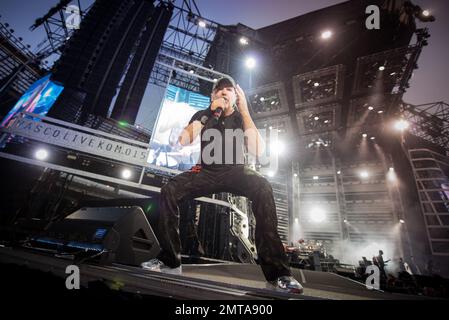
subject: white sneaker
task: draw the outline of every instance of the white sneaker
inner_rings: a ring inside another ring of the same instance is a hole
[[[165,265],[161,260],[157,259],[152,259],[143,263],[142,262],[141,267],[146,270],[165,273],[170,274],[181,275],[182,273],[182,265],[179,265],[181,266],[175,268],[171,268]]]

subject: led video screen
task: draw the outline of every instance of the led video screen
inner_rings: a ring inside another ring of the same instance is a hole
[[[6,126],[11,119],[13,119],[16,114],[20,112],[28,112],[45,116],[63,90],[63,86],[57,84],[50,80],[51,73],[48,75],[38,80],[30,86],[28,90],[24,93],[14,106],[1,122],[1,126]]]
[[[189,170],[197,161],[200,154],[200,140],[199,135],[191,145],[185,146],[181,146],[178,142],[178,137],[195,112],[206,109],[210,103],[210,98],[200,94],[171,85],[169,85],[162,103],[158,118],[155,124],[150,144],[150,150],[149,163],[155,165],[178,170]]]

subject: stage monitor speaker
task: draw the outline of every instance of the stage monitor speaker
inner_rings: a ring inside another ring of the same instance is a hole
[[[136,266],[157,256],[160,250],[159,243],[152,229],[141,208],[137,206],[123,207],[85,207],[76,211],[60,221],[53,223],[43,235],[32,238],[32,246],[55,250],[59,253],[72,254],[76,256],[77,253],[89,254],[96,257],[102,263],[109,263],[113,262]]]

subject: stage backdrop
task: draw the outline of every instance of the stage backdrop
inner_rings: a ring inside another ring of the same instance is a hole
[[[188,123],[195,112],[208,108],[210,102],[210,98],[169,84],[159,112],[158,118],[155,124],[150,144],[150,153],[148,161],[151,164],[179,170],[188,170],[196,163],[200,153],[200,140],[199,135],[196,139],[190,146],[180,146],[178,142],[178,138],[182,130]]]

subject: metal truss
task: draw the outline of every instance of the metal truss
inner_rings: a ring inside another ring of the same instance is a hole
[[[420,105],[415,105],[404,103],[400,104],[400,110],[405,119],[410,122],[411,126],[410,132],[415,135],[435,144],[449,151],[449,105],[444,102],[434,102]]]
[[[200,87],[199,78],[208,81],[215,79],[212,69],[206,70],[203,65],[211,44],[219,27],[217,23],[202,17],[198,8],[194,0],[180,0],[178,1],[162,1],[160,2],[171,3],[174,9],[168,28],[164,36],[164,40],[150,78],[150,83],[164,87],[170,83],[188,90],[198,92]],[[181,3],[176,6],[176,2]]]
[[[31,52],[29,45],[25,45],[21,42],[24,39],[15,37],[12,29],[9,29],[9,24],[0,22],[0,76],[1,82],[0,93],[7,89],[10,86],[20,94],[26,91],[28,87],[40,77],[40,71],[35,62],[37,62],[39,57]]]
[[[167,56],[171,57],[191,63],[197,66],[202,66],[214,38],[219,25],[212,21],[202,17],[200,12],[194,0],[161,0],[158,2],[173,5],[173,14],[164,38],[160,52],[150,78],[150,83],[164,87],[171,81],[176,85],[189,90],[199,91],[199,78],[205,74],[199,74],[200,77],[176,71],[176,69],[173,77],[171,66],[173,59],[167,59]],[[67,0],[61,2],[55,7],[51,8],[45,16],[36,20],[36,22],[30,29],[34,29],[42,25],[47,33],[47,39],[42,42],[38,45],[39,52],[46,52],[46,56],[53,53],[60,54],[60,49],[73,33],[74,29],[67,28],[64,14],[67,7],[71,1]],[[92,6],[92,5],[83,10],[81,6],[80,0],[75,0],[80,10],[80,17],[83,18]],[[191,70],[196,71],[197,67],[188,66],[187,71],[191,73]],[[208,78],[213,80],[216,77]]]
[[[76,29],[67,28],[65,13],[68,6],[73,0],[64,0],[59,2],[56,6],[51,8],[43,17],[37,19],[34,24],[30,28],[31,31],[43,25],[47,35],[47,39],[38,44],[38,52],[46,52],[45,56],[48,56],[54,53],[61,54],[60,50]],[[79,9],[79,14],[81,20],[92,6],[91,4],[86,10],[82,10],[80,0],[74,1]]]

